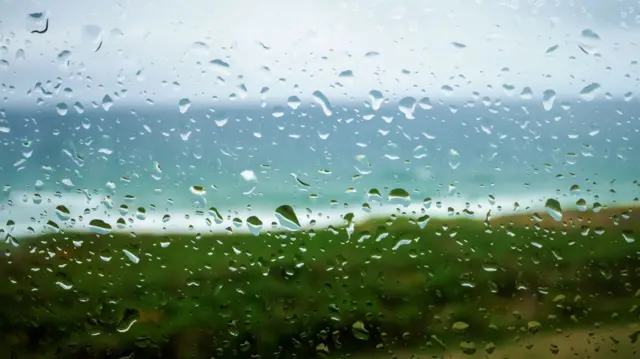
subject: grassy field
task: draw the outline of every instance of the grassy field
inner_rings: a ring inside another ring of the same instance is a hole
[[[405,214],[358,224],[351,234],[343,227],[307,231],[252,234],[148,235],[59,233],[3,244],[6,255],[0,262],[0,273],[4,281],[0,288],[0,357],[33,358],[202,358],[341,357],[351,353],[356,358],[422,355],[476,355],[513,349],[514,340],[521,344],[559,331],[568,332],[599,328],[615,328],[619,345],[632,351],[640,329],[632,326],[640,321],[640,237],[640,215],[631,209],[610,209],[599,212],[566,213],[561,223],[544,214],[501,217],[486,221],[465,219],[461,215],[427,222],[411,219]],[[547,343],[543,352],[552,355],[554,347]],[[560,354],[571,350],[559,347]]]

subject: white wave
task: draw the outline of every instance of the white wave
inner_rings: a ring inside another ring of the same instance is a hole
[[[275,212],[276,207],[266,205],[249,208],[218,208],[221,216],[218,220],[205,208],[169,207],[162,209],[139,205],[140,200],[123,201],[116,203],[105,194],[75,193],[40,193],[40,198],[35,197],[32,192],[14,191],[0,208],[0,225],[11,221],[16,224],[4,228],[5,232],[17,238],[49,233],[54,230],[47,222],[55,222],[61,230],[76,231],[91,231],[90,222],[96,218],[112,226],[112,232],[161,233],[222,233],[231,228],[234,233],[250,233],[246,219],[255,215],[263,223],[262,230],[282,230]],[[416,217],[427,215],[433,218],[464,217],[483,220],[490,210],[492,216],[499,216],[544,211],[544,204],[548,198],[557,198],[565,210],[575,209],[576,196],[569,195],[558,198],[555,192],[533,192],[528,193],[497,194],[493,197],[481,197],[465,198],[461,196],[444,196],[432,199],[430,205],[421,201],[407,201],[403,203],[391,203],[385,200],[369,201],[371,208],[355,207],[328,207],[306,208],[293,206],[300,224],[300,229],[323,228],[332,225],[343,225],[345,214],[352,213],[355,224],[372,218],[393,215]],[[70,216],[56,214],[56,206],[64,206],[69,210]],[[129,208],[127,214],[118,207],[125,203]],[[597,198],[582,197],[592,204]],[[118,225],[118,220],[124,221],[124,225]],[[138,207],[144,207],[144,211],[138,211]]]

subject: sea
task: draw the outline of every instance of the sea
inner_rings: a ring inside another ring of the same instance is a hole
[[[595,210],[604,206],[632,206],[640,196],[640,101],[636,98],[587,100],[582,98],[565,100],[522,99],[500,100],[479,97],[467,99],[436,100],[407,98],[395,102],[376,99],[337,104],[321,98],[316,102],[285,101],[279,105],[263,104],[240,105],[181,102],[173,105],[102,103],[87,105],[64,103],[3,107],[0,112],[0,230],[7,239],[70,231],[158,233],[256,232],[284,227],[278,211],[289,207],[295,215],[293,230],[339,224],[392,214],[419,217],[465,217],[483,220],[489,213],[493,216],[542,211]]]

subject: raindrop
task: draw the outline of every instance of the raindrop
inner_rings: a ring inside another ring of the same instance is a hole
[[[272,116],[275,118],[279,118],[285,115],[284,108],[281,106],[275,106],[272,110]]]
[[[590,101],[594,99],[598,90],[599,90],[601,86],[597,83],[590,83],[592,84],[588,85],[581,90],[580,93],[581,98],[586,101]]]
[[[364,323],[361,321],[356,321],[352,326],[352,331],[353,335],[356,339],[363,340],[368,340],[370,335],[369,336],[369,332],[365,327]]]
[[[586,200],[581,198],[582,199],[578,199],[576,203],[576,208],[580,211],[586,211],[588,207],[587,208],[587,204]]]
[[[318,90],[317,90],[312,93],[314,101],[320,105],[326,117],[327,116],[331,116],[333,112],[332,111],[332,107],[328,99],[323,93]]]
[[[631,230],[623,230],[622,233],[623,239],[628,243],[634,243],[635,241],[635,236],[633,231]]]
[[[102,100],[102,107],[105,111],[109,111],[113,104],[113,100],[108,94],[104,96]]]
[[[463,334],[468,330],[469,326],[470,325],[466,323],[461,321],[457,321],[459,322],[455,322],[452,326],[452,330],[457,333],[459,334]]]
[[[68,107],[65,102],[61,102],[56,105],[56,110],[59,115],[63,116],[67,114],[68,112]]]
[[[561,221],[562,219],[562,210],[559,201],[555,199],[551,198],[550,198],[546,201],[545,206],[545,208],[551,217],[557,221]]]
[[[448,162],[451,169],[455,170],[459,167],[460,163],[460,156],[458,152],[454,149],[450,149],[448,154],[449,160]]]
[[[93,232],[100,234],[106,234],[110,233],[112,228],[110,224],[107,223],[100,219],[94,219],[89,222],[89,229]]]
[[[65,221],[70,219],[71,217],[69,209],[66,206],[62,205],[58,205],[56,208],[56,214],[59,219]]]
[[[353,78],[354,76],[353,71],[351,70],[345,70],[341,72],[340,72],[338,76],[341,78]]]
[[[140,260],[139,258],[129,251],[125,249],[122,250],[122,251],[133,264],[138,264]]]
[[[212,70],[222,75],[228,75],[230,72],[230,65],[226,62],[222,60],[218,59],[215,59],[209,62]]]
[[[407,120],[411,120],[415,119],[414,114],[415,109],[417,102],[415,98],[411,97],[405,97],[400,100],[399,104],[399,108],[400,112],[402,112]]]
[[[550,111],[553,108],[556,97],[556,93],[554,90],[548,89],[550,90],[545,90],[543,93],[543,97],[542,102],[543,100],[543,106],[546,111]]]
[[[294,210],[291,206],[287,205],[282,205],[275,210],[275,214],[278,220],[280,225],[285,228],[292,230],[296,230],[300,228],[300,224]]]
[[[424,229],[430,220],[430,216],[429,215],[425,215],[418,218],[417,221],[418,224],[421,229]]]
[[[401,188],[395,188],[397,189],[393,189],[389,192],[388,199],[389,201],[393,203],[398,203],[403,204],[406,208],[410,203],[410,197],[409,193],[405,190]]]
[[[124,312],[121,318],[116,327],[116,330],[121,333],[128,332],[135,323],[139,320],[140,316],[140,312],[135,309],[131,309],[127,308]]]
[[[183,98],[181,99],[180,99],[178,104],[179,112],[182,114],[186,113],[190,107],[191,105],[191,103],[189,99],[187,98]]]
[[[291,109],[295,110],[300,106],[301,102],[301,100],[296,96],[290,96],[287,101],[287,104]]]
[[[384,101],[384,98],[381,92],[377,90],[373,90],[369,92],[369,96],[371,104],[372,109],[375,111],[379,110],[381,106]]]
[[[190,192],[194,195],[198,196],[202,196],[206,195],[206,191],[204,187],[199,185],[194,185],[190,187]]]
[[[575,184],[570,187],[570,193],[575,195],[579,194],[581,189],[580,189],[579,185]]]
[[[253,235],[258,236],[261,231],[263,227],[263,222],[256,216],[252,216],[246,219],[247,226],[249,230]]]
[[[208,210],[210,216],[212,216],[213,217],[216,224],[220,224],[223,222],[223,218],[219,211],[216,208],[212,207]]]
[[[598,34],[594,31],[591,29],[585,29],[581,31],[581,36],[587,39],[594,40],[600,40],[600,38]]]
[[[429,209],[431,207],[432,203],[432,199],[429,197],[428,197],[423,200],[423,206],[427,209]]]

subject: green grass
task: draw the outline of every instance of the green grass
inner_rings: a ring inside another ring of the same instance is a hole
[[[0,356],[13,350],[30,358],[117,358],[134,353],[136,358],[169,357],[282,357],[336,356],[340,354],[423,346],[435,351],[458,346],[464,340],[499,341],[527,329],[528,321],[540,321],[542,331],[601,323],[618,324],[638,321],[640,298],[640,242],[626,243],[620,231],[640,228],[640,223],[628,221],[607,229],[603,234],[583,234],[579,226],[559,229],[489,225],[466,219],[432,220],[423,230],[411,220],[401,216],[358,224],[350,237],[344,228],[299,232],[215,235],[146,235],[57,233],[21,241],[19,248],[5,245],[8,255],[0,263],[0,273],[4,281],[0,288]],[[470,326],[464,333],[455,333],[450,327],[457,321],[463,321]],[[124,249],[141,259],[135,264],[123,253]],[[356,322],[364,324],[366,332],[353,331]]]

